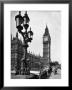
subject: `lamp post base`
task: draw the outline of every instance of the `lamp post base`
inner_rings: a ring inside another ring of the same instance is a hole
[[[26,61],[27,62],[23,61],[21,65],[22,65],[21,68],[21,75],[29,75],[30,73],[29,63]],[[27,66],[26,67],[26,65],[27,65]]]

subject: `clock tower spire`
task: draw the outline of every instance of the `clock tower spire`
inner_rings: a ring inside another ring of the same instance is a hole
[[[45,31],[43,37],[43,57],[46,63],[50,63],[50,51],[51,39],[47,25],[46,26]]]

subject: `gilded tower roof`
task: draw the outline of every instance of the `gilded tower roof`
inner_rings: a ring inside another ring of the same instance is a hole
[[[49,32],[47,25],[46,26],[44,36],[49,35],[50,35]]]
[[[51,39],[49,31],[47,24],[45,30],[43,37],[45,36],[49,36],[48,37],[50,41]]]

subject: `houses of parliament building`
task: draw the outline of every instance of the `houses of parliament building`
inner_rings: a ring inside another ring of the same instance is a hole
[[[40,70],[40,68],[41,68],[45,65],[47,65],[51,62],[50,53],[51,39],[48,28],[46,25],[45,31],[43,35],[43,54],[42,58],[39,54],[38,56],[29,52],[27,54],[27,60],[29,60],[30,64],[30,69],[33,70]],[[11,70],[15,70],[15,68],[18,64],[18,68],[21,69],[21,60],[24,53],[23,49],[23,45],[22,41],[18,38],[18,31],[16,34],[16,37],[13,37],[13,39],[11,34]]]

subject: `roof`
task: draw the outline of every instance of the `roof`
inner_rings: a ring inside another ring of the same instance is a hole
[[[45,32],[43,36],[49,36],[50,38],[49,30],[46,24]]]

